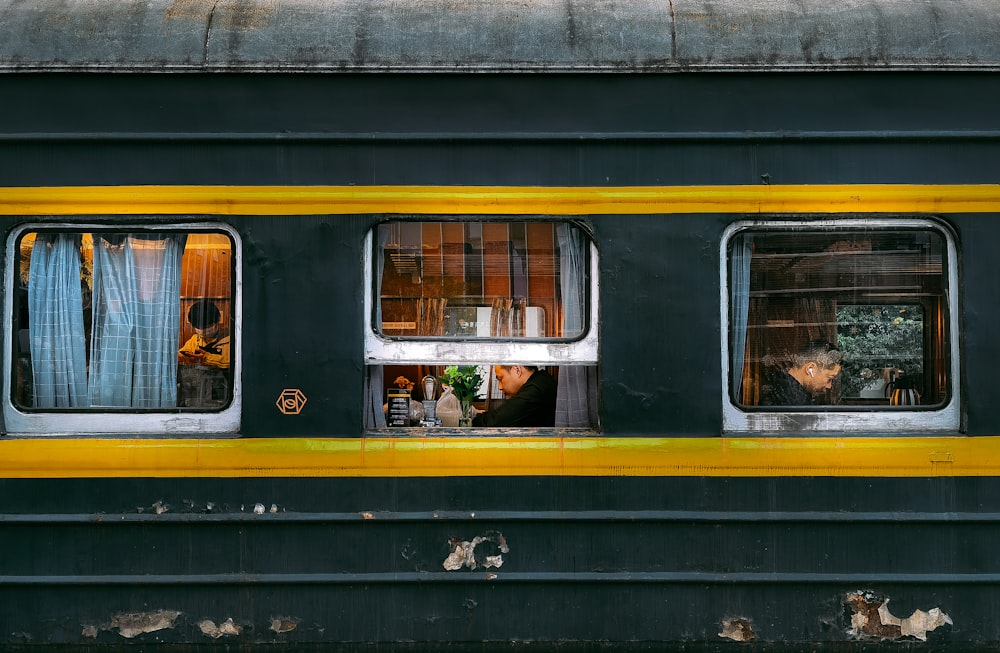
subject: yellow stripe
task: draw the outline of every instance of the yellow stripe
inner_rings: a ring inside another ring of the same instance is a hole
[[[213,440],[89,439],[0,440],[0,478],[211,477],[430,477],[453,476],[731,476],[754,477],[796,476],[873,477],[992,476],[1000,472],[1000,437],[818,438],[473,438],[241,439]]]
[[[142,214],[292,215],[377,213],[522,215],[539,213],[556,215],[595,214],[744,213],[833,213],[854,212],[879,213],[1000,212],[1000,185],[904,185],[864,184],[860,185],[795,185],[647,187],[477,187],[437,186],[153,186],[0,188],[0,215],[119,215]]]
[[[0,478],[150,476],[154,477],[413,476],[965,476],[995,475],[1000,465],[1000,438],[979,438],[446,438],[166,440],[33,439],[0,441]],[[493,187],[269,187],[193,186],[0,188],[0,215],[86,215],[175,214],[264,215],[380,213],[448,214],[478,213],[508,215],[528,214],[813,213],[916,213],[1000,211],[1000,185],[804,185],[593,188]]]

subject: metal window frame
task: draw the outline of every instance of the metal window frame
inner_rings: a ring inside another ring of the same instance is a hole
[[[599,270],[598,251],[593,239],[588,236],[589,248],[589,280],[586,328],[582,336],[574,340],[560,341],[524,338],[512,339],[452,339],[408,337],[403,338],[389,338],[379,334],[375,328],[375,298],[374,239],[372,230],[366,234],[363,252],[363,276],[365,289],[363,303],[364,358],[368,365],[425,364],[480,364],[489,363],[555,365],[560,366],[597,364],[599,347]]]
[[[721,358],[722,376],[722,429],[724,434],[819,435],[880,435],[889,434],[912,435],[934,433],[961,434],[962,420],[960,382],[959,309],[958,289],[959,285],[957,240],[952,230],[943,222],[929,218],[915,217],[864,217],[853,216],[806,219],[773,219],[743,220],[728,225],[721,240],[719,260],[720,281]],[[946,298],[948,305],[948,337],[950,393],[947,401],[942,406],[913,410],[896,408],[873,410],[805,410],[797,411],[756,409],[747,412],[730,397],[730,291],[728,246],[735,235],[749,231],[766,230],[821,232],[832,227],[839,229],[915,229],[936,231],[944,240],[947,256],[945,275],[947,283]]]
[[[186,223],[176,222],[153,224],[126,221],[114,224],[89,222],[36,222],[20,225],[10,233],[6,245],[6,264],[4,274],[4,322],[3,393],[2,406],[5,431],[8,436],[43,436],[128,434],[175,437],[213,435],[239,432],[242,400],[241,370],[242,316],[242,248],[238,233],[230,226],[218,223]],[[13,306],[16,270],[18,259],[17,244],[23,234],[38,230],[80,233],[90,231],[107,231],[110,227],[117,231],[142,232],[176,231],[189,233],[204,232],[224,233],[231,239],[234,292],[231,308],[231,332],[236,345],[231,352],[232,379],[232,400],[224,409],[214,412],[177,409],[131,411],[127,409],[109,410],[98,408],[67,411],[21,410],[12,401]]]

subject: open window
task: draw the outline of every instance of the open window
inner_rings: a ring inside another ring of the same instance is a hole
[[[423,401],[429,400],[421,382],[428,377],[439,380],[448,366],[477,366],[481,379],[473,399],[479,411],[498,410],[506,399],[493,367],[512,365],[553,377],[558,386],[556,416],[552,426],[596,428],[597,316],[597,250],[584,228],[574,222],[543,219],[504,221],[479,216],[450,220],[395,219],[381,224],[368,235],[365,308],[370,321],[365,330],[365,353],[370,372],[366,395],[366,427],[385,427],[390,394],[403,395],[414,409],[410,419],[389,419],[388,424],[416,426]],[[431,391],[435,401],[443,396],[440,382]]]
[[[173,434],[235,431],[239,423],[239,322],[238,241],[230,230],[216,226],[178,227],[71,225],[38,224],[14,232],[7,244],[7,340],[4,415],[7,432],[30,434],[130,432],[153,434]]]
[[[956,246],[951,231],[935,221],[915,218],[856,218],[815,221],[750,222],[731,226],[724,239],[723,322],[729,326],[723,346],[727,382],[724,400],[724,426],[727,431],[830,432],[860,432],[955,431],[959,430],[957,312],[955,289],[957,285]]]

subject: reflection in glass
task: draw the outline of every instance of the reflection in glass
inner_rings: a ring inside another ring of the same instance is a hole
[[[946,244],[940,233],[929,229],[851,229],[831,230],[775,228],[741,232],[729,242],[731,390],[734,401],[747,407],[763,404],[761,392],[773,361],[789,360],[811,342],[825,342],[843,353],[843,368],[829,389],[812,398],[812,404],[889,406],[892,388],[913,386],[910,396],[922,404],[942,404],[948,397]]]
[[[395,222],[379,225],[378,241],[381,245],[379,323],[383,335],[395,337],[492,338],[543,338],[570,339],[580,336],[584,329],[586,274],[586,239],[571,225],[542,222]]]

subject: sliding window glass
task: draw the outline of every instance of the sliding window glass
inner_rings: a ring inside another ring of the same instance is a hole
[[[59,434],[114,432],[174,433],[234,430],[238,422],[238,304],[236,272],[237,241],[230,231],[216,227],[151,228],[135,225],[110,228],[42,225],[17,232],[8,243],[8,333],[5,420],[8,432]]]
[[[367,427],[420,425],[424,401],[440,401],[446,418],[460,389],[446,380],[449,366],[475,368],[479,380],[472,400],[478,413],[491,413],[491,418],[515,412],[510,406],[503,412],[500,408],[519,394],[518,405],[531,393],[510,392],[518,382],[538,373],[531,386],[557,384],[559,407],[553,418],[525,417],[514,426],[564,425],[596,428],[597,300],[597,251],[585,228],[577,223],[540,218],[514,221],[472,217],[464,219],[431,221],[399,219],[380,224],[370,233],[366,314],[371,317],[364,348],[370,371],[366,397]],[[405,394],[414,410],[409,419],[389,416],[389,395]],[[515,366],[506,384],[503,378],[510,366]]]
[[[849,219],[816,221],[734,224],[724,239],[724,322],[729,326],[723,346],[726,377],[724,404],[725,426],[728,431],[829,432],[905,432],[954,431],[959,428],[956,302],[957,273],[955,241],[949,229],[934,221],[915,218]]]

